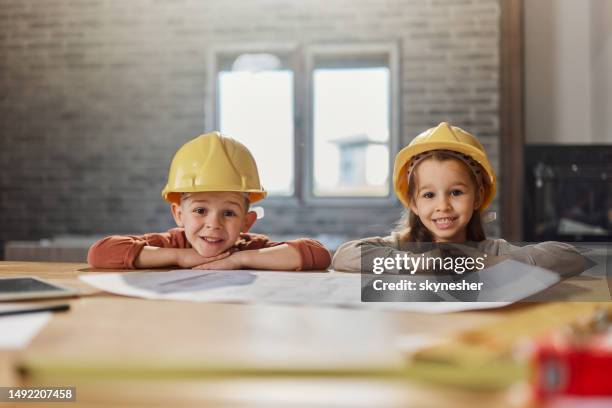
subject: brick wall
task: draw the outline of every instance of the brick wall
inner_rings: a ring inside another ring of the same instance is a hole
[[[401,49],[401,123],[402,145],[424,129],[445,119],[479,134],[497,167],[499,47],[499,0],[203,0],[3,0],[0,4],[0,225],[0,241],[48,237],[60,234],[85,234],[158,231],[173,225],[166,205],[159,197],[170,159],[177,147],[203,130],[208,47],[225,43],[291,41],[307,44],[326,42],[399,41]],[[369,218],[354,209],[298,209],[269,210],[257,231],[272,233],[343,233],[353,237],[385,233],[400,214],[399,208],[371,210]]]

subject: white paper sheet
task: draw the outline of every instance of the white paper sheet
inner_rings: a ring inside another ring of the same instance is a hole
[[[176,270],[167,272],[146,272],[112,273],[80,276],[82,280],[95,287],[115,294],[152,299],[183,300],[205,302],[274,303],[325,306],[356,307],[383,310],[407,311],[431,313],[443,313],[502,307],[538,292],[556,283],[560,279],[554,272],[508,260],[478,273],[478,280],[490,283],[492,293],[505,293],[504,301],[454,302],[361,302],[361,274],[332,272],[326,273],[263,271],[243,270],[229,271]]]
[[[41,312],[39,313],[34,313],[0,316],[0,349],[17,349],[26,347],[35,336],[44,326],[50,319],[52,314],[49,312]]]

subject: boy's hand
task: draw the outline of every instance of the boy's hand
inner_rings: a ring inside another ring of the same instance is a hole
[[[178,266],[185,268],[193,268],[196,266],[206,265],[207,263],[214,262],[227,258],[230,254],[229,252],[225,252],[215,256],[211,257],[205,257],[201,255],[193,248],[187,249],[180,249],[177,258],[177,262]]]
[[[245,263],[246,251],[239,252],[235,252],[230,255],[220,259],[204,263],[193,267],[192,269],[213,270],[236,270],[245,268]]]

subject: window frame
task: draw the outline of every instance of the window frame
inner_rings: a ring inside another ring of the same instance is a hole
[[[294,71],[294,150],[294,190],[292,196],[271,196],[266,199],[266,206],[291,208],[306,207],[386,207],[397,206],[399,202],[393,192],[393,160],[400,147],[400,118],[399,44],[393,41],[387,42],[313,44],[302,46],[296,43],[256,43],[226,44],[213,47],[209,50],[208,63],[207,88],[205,92],[205,131],[210,132],[219,128],[218,74],[222,59],[244,53],[260,53],[281,54],[288,57],[289,67]],[[316,57],[341,57],[345,56],[358,57],[362,55],[366,57],[373,55],[384,55],[388,60],[390,75],[389,146],[388,195],[383,197],[350,196],[346,197],[320,197],[314,195],[314,182],[313,87],[313,73]]]
[[[399,110],[400,106],[399,91],[399,51],[396,43],[353,43],[351,44],[318,44],[306,46],[304,50],[304,63],[305,67],[304,86],[305,98],[304,127],[306,136],[304,140],[306,155],[310,160],[304,160],[302,187],[304,201],[308,206],[361,207],[384,207],[399,203],[393,192],[393,159],[399,150]],[[344,56],[358,57],[362,55],[366,57],[375,54],[384,54],[388,57],[390,74],[389,147],[388,183],[389,195],[382,197],[349,196],[345,197],[319,197],[314,195],[314,132],[313,128],[314,120],[313,112],[314,106],[313,72],[315,68],[315,61],[317,57],[336,57],[340,58]]]

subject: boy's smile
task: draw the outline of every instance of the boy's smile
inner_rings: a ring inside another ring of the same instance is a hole
[[[235,192],[201,192],[184,194],[180,204],[172,204],[173,215],[178,226],[184,227],[187,240],[200,255],[207,257],[215,256],[226,251],[234,245],[242,232],[247,232],[257,218],[254,212],[247,212],[247,204],[243,194]]]
[[[411,209],[419,218],[423,224],[431,233],[435,242],[466,242],[466,228],[475,210],[479,204],[479,200],[475,184],[470,176],[469,169],[460,161],[452,159],[441,161],[434,159],[427,159],[420,163],[414,173],[416,188],[416,192],[411,204]]]

